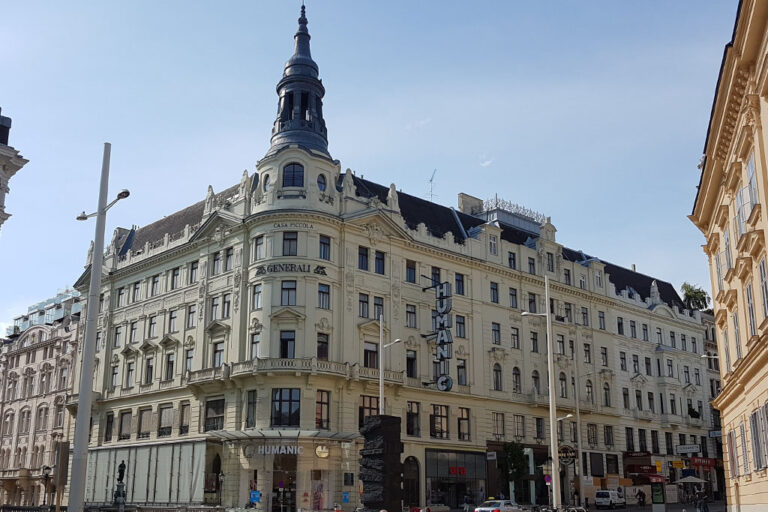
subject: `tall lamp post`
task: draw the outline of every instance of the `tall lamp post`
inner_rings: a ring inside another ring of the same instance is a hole
[[[93,388],[93,381],[97,321],[103,259],[106,212],[120,200],[127,198],[131,193],[127,190],[121,190],[113,201],[107,204],[111,143],[104,143],[104,149],[97,211],[91,214],[81,213],[76,219],[83,221],[95,216],[96,222],[93,246],[84,343],[82,349],[82,359],[80,375],[80,385],[76,420],[69,502],[69,509],[78,511],[84,508],[85,483]]]
[[[392,346],[402,341],[399,338],[385,345],[383,337],[383,315],[379,315],[380,333],[380,344],[378,357],[379,375],[379,415],[384,416],[384,376],[383,357],[384,349]]]
[[[547,336],[547,353],[549,392],[549,411],[550,433],[550,449],[552,456],[552,503],[554,511],[559,508],[560,497],[559,470],[557,431],[556,410],[554,366],[554,356],[552,334],[552,321],[549,306],[549,277],[545,275],[545,313],[522,312],[523,316],[537,316],[546,318]]]
[[[46,500],[48,492],[48,484],[52,468],[46,465],[45,464],[42,468],[43,477],[44,483],[43,506],[46,506]]]

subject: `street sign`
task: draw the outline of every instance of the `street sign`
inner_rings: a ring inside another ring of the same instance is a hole
[[[488,461],[492,461],[497,460],[497,454],[495,451],[491,451],[486,453],[486,458]]]
[[[657,474],[658,473],[661,473],[663,470],[663,466],[662,461],[656,461],[655,465]]]
[[[261,499],[261,492],[259,491],[250,491],[250,502],[253,503],[260,503]]]
[[[678,445],[675,450],[677,454],[699,453],[701,450],[699,444],[689,444],[687,445]]]
[[[559,457],[562,462],[569,463],[575,460],[577,456],[576,450],[572,447],[568,445],[561,445],[558,451]]]
[[[545,483],[550,486],[552,479],[551,475],[545,475]]]

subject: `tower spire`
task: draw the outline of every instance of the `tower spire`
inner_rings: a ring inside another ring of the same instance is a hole
[[[297,145],[307,150],[319,151],[330,158],[327,147],[327,132],[322,111],[322,101],[325,91],[319,76],[319,68],[311,56],[310,43],[311,38],[307,26],[306,7],[302,4],[297,30],[294,36],[294,52],[285,65],[282,78],[277,85],[277,91],[279,98],[278,116],[273,125],[271,143],[267,156],[271,156],[289,145]]]

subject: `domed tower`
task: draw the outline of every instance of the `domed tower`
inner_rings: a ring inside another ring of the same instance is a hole
[[[307,28],[308,21],[306,17],[305,8],[302,4],[298,30],[294,35],[295,47],[293,55],[285,64],[283,75],[276,88],[279,98],[278,114],[272,129],[271,146],[265,157],[271,156],[292,145],[296,145],[308,151],[318,152],[330,159],[328,148],[327,131],[322,110],[322,100],[325,90],[320,79],[318,66],[312,58],[310,48],[310,35]]]

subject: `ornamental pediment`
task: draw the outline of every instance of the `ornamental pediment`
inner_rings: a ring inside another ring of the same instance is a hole
[[[122,349],[121,354],[122,354],[127,357],[135,356],[138,352],[134,347],[130,345],[127,345]]]
[[[664,317],[674,319],[676,317],[673,311],[665,304],[656,304],[649,307],[649,310],[653,311],[654,313]]]
[[[168,334],[166,334],[159,343],[159,345],[165,348],[169,348],[177,346],[180,342],[177,338]]]
[[[211,336],[221,335],[225,335],[229,333],[232,328],[227,324],[218,320],[213,320],[206,326],[205,331]]]
[[[348,224],[356,225],[362,229],[368,238],[371,245],[375,247],[377,242],[383,242],[392,237],[403,239],[411,239],[412,237],[399,225],[387,216],[382,214],[380,210],[372,208],[351,214],[347,219]]]
[[[274,311],[270,316],[271,320],[280,322],[291,321],[295,322],[297,321],[301,321],[305,319],[305,315],[293,308],[285,306],[287,307],[282,307]]]
[[[689,394],[693,394],[696,392],[696,388],[692,383],[688,383],[683,386],[683,391]]]
[[[145,340],[139,347],[140,350],[144,352],[152,352],[156,350],[157,350],[158,346],[154,343],[148,340]]]
[[[361,338],[366,337],[374,337],[378,338],[380,335],[379,320],[368,320],[358,324],[358,331]],[[385,339],[388,338],[389,330],[385,325],[383,331]]]
[[[647,383],[647,379],[641,374],[640,373],[636,373],[630,380],[632,383],[638,386],[642,386],[646,384]]]
[[[239,225],[239,219],[234,215],[228,212],[222,210],[218,210],[211,214],[208,218],[198,229],[190,239],[190,241],[201,240],[210,240],[223,245],[226,238],[230,233],[231,229]]]

